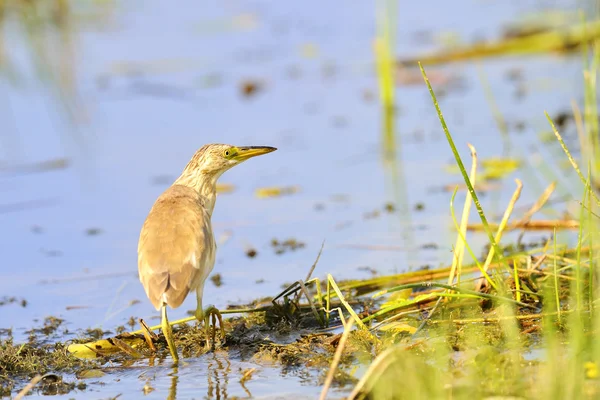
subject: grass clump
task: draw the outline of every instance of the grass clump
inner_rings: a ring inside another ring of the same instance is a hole
[[[87,385],[83,382],[71,382],[63,381],[61,374],[77,374],[83,371],[98,367],[98,361],[81,360],[73,357],[67,350],[65,345],[60,343],[52,344],[44,344],[39,341],[33,340],[23,344],[14,344],[13,337],[0,339],[0,396],[10,396],[15,389],[24,385],[37,375],[44,375],[38,389],[43,394],[63,394],[75,389],[84,390]]]
[[[597,282],[597,245],[593,239],[598,227],[597,212],[597,197],[591,188],[590,169],[587,178],[581,171],[551,121],[551,126],[583,183],[576,247],[568,249],[556,243],[556,234],[542,246],[531,248],[524,246],[499,246],[500,240],[520,191],[520,183],[495,234],[491,230],[472,183],[453,141],[425,72],[420,67],[444,131],[489,240],[489,249],[483,269],[469,249],[464,233],[464,224],[459,228],[454,217],[460,240],[474,260],[484,279],[467,272],[461,264],[455,262],[449,272],[448,285],[433,281],[399,284],[376,294],[385,295],[411,290],[402,297],[389,300],[368,319],[378,323],[368,329],[380,330],[392,323],[417,327],[412,335],[384,343],[349,398],[399,399],[406,398],[482,398],[498,396],[521,398],[597,398],[600,394],[600,384],[597,371],[600,360],[600,347],[595,337],[600,327],[597,308],[600,300]],[[463,278],[454,284],[454,276]],[[528,221],[533,213],[522,218]],[[544,193],[545,202],[550,194]]]

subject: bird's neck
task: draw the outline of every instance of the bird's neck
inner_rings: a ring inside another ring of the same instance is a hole
[[[199,171],[194,175],[185,174],[179,177],[174,183],[176,185],[181,185],[189,187],[195,190],[203,198],[206,211],[212,216],[212,213],[214,209],[216,198],[216,184],[220,175],[210,174],[206,174]]]

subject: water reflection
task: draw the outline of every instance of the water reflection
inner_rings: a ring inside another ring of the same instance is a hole
[[[179,376],[178,372],[179,368],[176,363],[172,368],[172,372],[169,374],[171,377],[171,384],[169,389],[169,393],[167,397],[168,400],[176,400],[177,396],[177,385],[179,380]]]
[[[247,364],[231,359],[228,351],[219,350],[206,354],[196,359],[184,360],[178,364],[174,364],[164,371],[169,383],[167,398],[171,400],[188,398],[193,397],[219,400],[243,396],[253,397],[247,384],[252,378],[252,374],[257,368],[245,368]],[[143,391],[146,394],[161,391],[150,384],[151,380],[147,378]],[[151,368],[160,368],[152,358],[147,365]],[[158,375],[154,375],[154,380],[159,382],[162,378]],[[272,368],[273,375],[278,375],[277,368]],[[147,375],[156,369],[146,371],[143,375]],[[233,387],[229,384],[234,383]]]
[[[227,392],[229,381],[229,375],[231,372],[231,363],[226,352],[216,351],[210,355],[207,365],[208,371],[207,375],[208,387],[207,394],[209,398],[222,399],[228,398]]]

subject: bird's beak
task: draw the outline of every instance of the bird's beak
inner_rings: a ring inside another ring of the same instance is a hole
[[[234,159],[241,162],[253,157],[269,153],[277,150],[276,148],[267,146],[247,146],[245,147],[238,147],[238,154],[234,156]]]

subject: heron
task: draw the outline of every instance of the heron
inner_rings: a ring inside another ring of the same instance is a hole
[[[273,152],[277,148],[266,146],[235,146],[223,144],[208,144],[198,149],[175,182],[158,197],[151,209],[141,229],[138,246],[138,267],[139,277],[147,296],[156,309],[161,311],[161,328],[174,362],[179,360],[167,314],[167,307],[176,308],[180,306],[192,290],[196,292],[197,306],[194,316],[208,331],[209,315],[217,315],[221,320],[219,311],[212,306],[202,309],[202,302],[204,283],[215,265],[216,245],[211,224],[211,218],[215,206],[217,181],[222,174],[234,166],[253,157]]]

